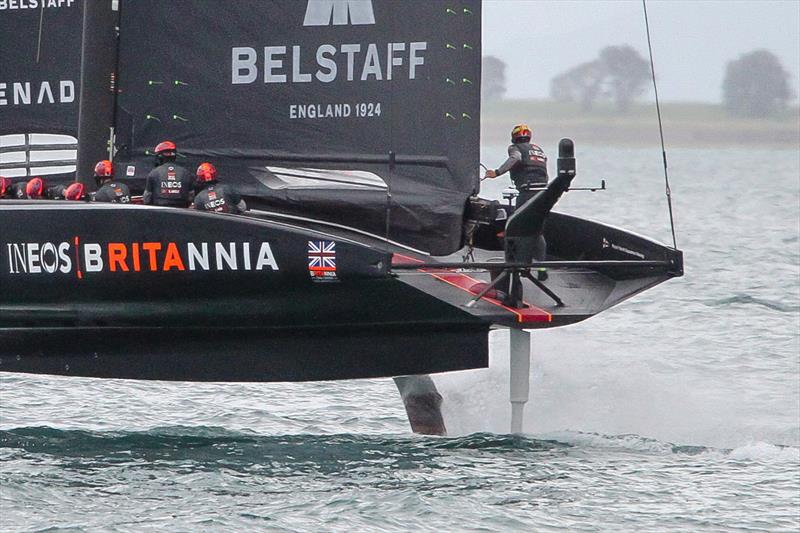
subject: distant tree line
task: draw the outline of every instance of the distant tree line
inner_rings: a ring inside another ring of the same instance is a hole
[[[724,105],[732,115],[747,117],[760,117],[775,116],[786,110],[790,101],[795,97],[789,83],[789,75],[774,54],[766,50],[756,50],[728,63],[722,87]]]
[[[613,103],[617,111],[624,113],[647,89],[651,75],[649,62],[629,45],[603,47],[595,60],[579,64],[553,78],[550,84],[550,97],[557,101],[578,103],[584,111],[590,111],[596,103],[604,101]],[[723,104],[732,116],[759,117],[775,116],[786,110],[789,104],[796,96],[789,83],[789,75],[775,55],[767,50],[755,50],[727,63],[722,89]],[[506,92],[506,64],[497,57],[486,55],[483,59],[482,98],[486,101],[501,100]]]
[[[642,58],[636,50],[627,45],[604,47],[595,60],[580,64],[553,78],[550,85],[550,97],[557,101],[579,103],[584,111],[590,111],[595,103],[602,100],[613,102],[618,112],[627,112],[635,100],[645,91],[650,75],[649,62]]]

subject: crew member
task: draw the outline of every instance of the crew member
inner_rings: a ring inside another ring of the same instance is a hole
[[[19,181],[12,184],[10,192],[9,197],[15,199],[27,199],[28,197],[26,191],[27,181]]]
[[[498,169],[486,171],[485,178],[493,179],[509,171],[512,180],[519,193],[516,204],[519,208],[548,184],[547,163],[547,158],[542,149],[537,145],[530,143],[532,134],[530,128],[524,124],[519,124],[512,129],[511,138],[512,143],[508,148],[508,158]]]
[[[11,179],[4,177],[0,177],[0,199],[12,198],[12,187],[13,183]]]
[[[237,192],[228,186],[223,184],[218,183],[216,167],[208,162],[201,163],[196,171],[197,179],[197,184],[199,191],[196,196],[192,207],[199,210],[228,213],[241,214],[247,209],[245,202]]]
[[[151,171],[148,176],[143,197],[143,203],[160,206],[181,207],[187,207],[191,204],[194,180],[188,171],[183,167],[176,164],[177,152],[177,146],[171,141],[163,141],[156,146],[155,151],[157,162],[157,167]]]
[[[111,161],[107,160],[102,160],[97,163],[94,169],[94,175],[98,188],[94,196],[93,200],[97,202],[122,203],[131,203],[130,191],[127,185],[113,180],[113,165]]]
[[[49,187],[46,189],[44,197],[53,200],[65,200],[65,193],[67,186],[62,184]]]
[[[85,194],[85,187],[83,183],[79,182],[75,182],[66,187],[64,194],[64,199],[70,201],[78,201],[86,199]]]
[[[43,178],[39,177],[35,177],[29,180],[25,186],[25,197],[29,199],[46,199],[46,184]]]
[[[45,186],[44,181],[41,177],[35,177],[28,181],[20,181],[12,184],[9,191],[6,194],[8,198],[17,199],[42,198]],[[32,197],[29,193],[29,188],[33,195]]]

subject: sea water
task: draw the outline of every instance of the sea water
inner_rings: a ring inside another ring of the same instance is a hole
[[[533,334],[532,397],[525,412],[525,435],[509,436],[507,332],[492,332],[490,368],[437,376],[449,437],[412,436],[397,391],[389,379],[305,384],[196,384],[0,375],[0,531],[798,531],[800,524],[800,155],[797,150],[728,149],[670,149],[669,158],[678,246],[685,252],[686,277],[672,280],[581,324]],[[556,209],[612,224],[671,243],[660,152],[657,148],[614,148],[578,145],[578,187],[607,182],[607,192],[568,192]],[[504,147],[486,147],[483,162],[495,168],[505,156]],[[484,195],[499,197],[507,178],[484,182]]]

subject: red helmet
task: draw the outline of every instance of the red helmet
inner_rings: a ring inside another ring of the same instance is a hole
[[[204,162],[199,165],[196,173],[199,183],[205,183],[212,182],[217,180],[217,173],[216,169],[212,163],[208,162]]]
[[[0,197],[4,197],[9,189],[12,185],[12,180],[9,178],[4,177],[0,177]]]
[[[79,182],[75,182],[68,186],[65,191],[64,194],[65,199],[75,201],[81,200],[84,196],[85,191],[85,187],[83,183]]]
[[[39,177],[35,177],[28,181],[26,188],[26,195],[32,199],[43,198],[46,186],[43,178]]]
[[[170,155],[174,154],[177,150],[175,143],[167,140],[160,143],[156,146],[154,151],[156,155]]]
[[[512,143],[523,142],[529,142],[532,136],[532,133],[529,127],[525,124],[517,124],[512,130],[511,135]]]
[[[94,173],[96,177],[113,177],[113,165],[111,161],[107,160],[101,160],[95,165],[94,169]]]

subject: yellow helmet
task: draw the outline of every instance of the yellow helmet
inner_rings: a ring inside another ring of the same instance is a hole
[[[512,143],[523,142],[529,142],[533,134],[527,124],[518,124],[512,129],[511,136]]]

